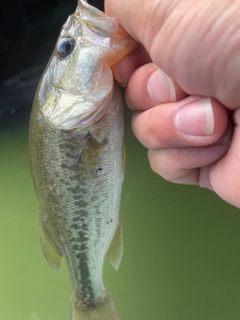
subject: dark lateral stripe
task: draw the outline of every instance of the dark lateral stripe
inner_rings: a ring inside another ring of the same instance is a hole
[[[94,295],[88,267],[88,258],[86,253],[80,253],[76,256],[79,258],[79,268],[81,271],[81,277],[80,284],[81,282],[82,299],[82,303],[87,306],[95,304],[94,303]]]
[[[84,218],[79,211],[77,217],[76,212],[74,218],[80,217],[80,223],[82,221],[81,228],[78,223],[73,223],[70,227],[75,230],[78,230],[77,235],[79,236],[71,238],[72,244],[73,253],[75,257],[78,261],[77,268],[78,266],[78,272],[77,272],[80,276],[80,286],[81,294],[80,298],[83,305],[88,306],[94,306],[94,293],[91,280],[89,268],[88,263],[88,225],[82,222]]]

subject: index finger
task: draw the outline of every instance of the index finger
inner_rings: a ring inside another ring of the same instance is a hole
[[[133,38],[144,45],[147,50],[149,49],[152,41],[154,41],[154,37],[158,32],[162,24],[164,19],[161,19],[162,16],[164,18],[164,9],[162,5],[160,0],[149,1],[143,0],[105,0],[105,12],[109,15],[114,17],[118,20],[120,24]],[[149,21],[153,22],[154,17],[154,23],[149,24]]]

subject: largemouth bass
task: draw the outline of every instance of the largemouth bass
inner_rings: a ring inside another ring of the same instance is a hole
[[[112,265],[117,269],[122,258],[122,237],[119,216],[120,199],[124,165],[122,98],[118,89],[114,84],[110,66],[118,61],[136,47],[136,42],[128,36],[120,32],[115,19],[109,17],[86,2],[79,0],[75,13],[68,18],[61,31],[55,48],[38,86],[33,105],[30,123],[30,143],[29,152],[32,177],[40,207],[40,235],[43,252],[50,265],[55,269],[59,270],[61,257],[65,258],[72,283],[71,320],[112,320],[119,319],[115,306],[103,283],[102,272],[104,259],[107,254]]]

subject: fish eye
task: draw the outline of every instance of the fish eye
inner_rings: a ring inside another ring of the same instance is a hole
[[[72,37],[64,37],[66,38],[61,38],[58,42],[56,48],[57,54],[59,58],[64,58],[71,54],[75,46],[75,39]]]

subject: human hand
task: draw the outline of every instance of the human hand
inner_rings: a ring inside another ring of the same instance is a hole
[[[198,184],[214,191],[226,201],[240,208],[240,21],[240,2],[236,0],[212,0],[208,1],[194,0],[173,0],[169,1],[159,0],[105,0],[105,7],[108,14],[116,17],[124,29],[134,38],[142,44],[139,48],[115,66],[112,70],[117,81],[126,87],[125,96],[128,106],[135,111],[132,120],[133,131],[141,143],[149,149],[148,154],[150,164],[153,170],[164,178],[175,183],[188,184]]]

